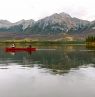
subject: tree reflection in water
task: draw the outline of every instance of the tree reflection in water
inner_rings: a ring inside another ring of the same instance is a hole
[[[73,69],[77,69],[81,66],[85,66],[85,67],[89,64],[95,64],[95,54],[93,52],[85,51],[84,50],[86,49],[85,46],[65,46],[61,48],[57,48],[56,50],[41,50],[34,52],[16,52],[14,56],[10,54],[5,52],[2,50],[0,50],[0,62],[7,62],[5,61],[9,62],[7,64],[13,63],[17,63],[17,64],[22,66],[23,67],[27,67],[31,68],[36,66],[40,68],[44,68],[50,71],[51,71],[52,74],[62,74],[67,73],[71,70]],[[10,61],[7,61],[8,60]]]

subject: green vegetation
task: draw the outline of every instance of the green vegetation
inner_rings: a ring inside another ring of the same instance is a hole
[[[85,41],[78,41],[80,40],[76,41],[63,41],[65,40],[61,41],[49,40],[44,41],[46,40],[39,40],[41,41],[37,40],[32,40],[28,38],[24,38],[26,39],[20,39],[6,40],[1,40],[0,43],[30,43],[36,45],[81,45],[85,44]]]
[[[95,36],[89,36],[86,38],[86,42],[95,42]]]
[[[92,46],[90,47],[94,46],[95,48],[95,36],[88,36],[86,39],[86,45],[88,46]]]
[[[86,48],[93,49],[95,49],[95,36],[88,36],[86,39]]]

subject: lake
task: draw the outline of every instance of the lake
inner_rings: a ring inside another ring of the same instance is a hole
[[[26,52],[21,52],[11,53],[5,52],[4,48],[1,47],[0,50],[0,97],[95,97],[95,50],[84,46],[75,46],[69,45],[71,46],[66,46],[62,45],[64,46],[50,46],[46,47],[42,46],[38,46],[36,51],[30,53]]]

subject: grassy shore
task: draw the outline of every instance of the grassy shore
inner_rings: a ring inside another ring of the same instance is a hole
[[[60,41],[48,40],[42,41],[28,40],[1,40],[0,43],[30,43],[36,45],[85,45],[86,44],[85,41]]]

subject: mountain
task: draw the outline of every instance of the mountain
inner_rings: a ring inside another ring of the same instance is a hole
[[[14,26],[17,25],[22,25],[22,28],[23,30],[27,28],[27,27],[31,27],[35,22],[35,21],[31,19],[29,20],[23,20],[25,19],[21,20],[13,24]]]
[[[32,27],[32,26],[35,22],[35,21],[31,19],[32,20],[23,20],[25,19],[21,20],[15,23],[12,23],[6,20],[0,20],[0,32],[24,32],[22,31],[28,27]]]
[[[2,37],[13,35],[12,37],[31,37],[36,36],[38,37],[43,36],[40,38],[46,37],[44,36],[49,36],[49,40],[50,39],[54,37],[58,38],[56,36],[61,37],[65,36],[71,39],[72,37],[79,38],[83,37],[88,35],[95,34],[95,21],[90,22],[90,21],[79,19],[75,17],[72,17],[68,14],[63,12],[61,13],[56,13],[50,16],[48,16],[44,18],[37,21],[31,20],[33,19],[28,20],[24,20],[24,19],[14,23],[12,23],[6,20],[0,20],[0,37],[4,36]],[[2,31],[2,36],[1,34]],[[9,33],[11,34],[8,34]]]
[[[0,20],[0,28],[5,28],[3,27],[8,28],[13,25],[12,24],[12,23],[6,20]]]
[[[32,34],[43,34],[45,35],[50,34],[48,35],[52,34],[67,33],[82,33],[82,31],[86,29],[90,24],[90,22],[85,20],[82,20],[77,18],[73,18],[69,15],[63,12],[63,13],[58,14],[56,13],[43,19],[39,20],[36,22],[35,23],[33,26],[26,29],[25,28],[25,32],[30,32]]]

